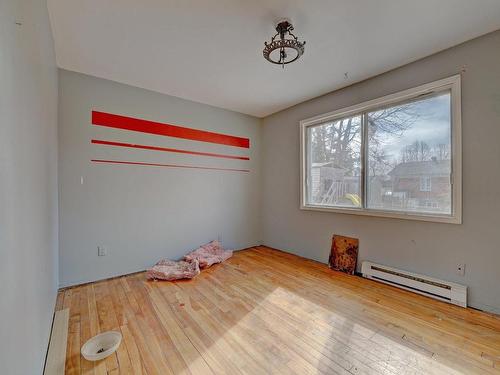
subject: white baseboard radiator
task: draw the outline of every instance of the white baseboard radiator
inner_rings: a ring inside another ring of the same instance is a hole
[[[363,277],[378,281],[430,297],[436,299],[463,307],[467,307],[467,286],[429,277],[366,261],[362,262],[362,273]]]

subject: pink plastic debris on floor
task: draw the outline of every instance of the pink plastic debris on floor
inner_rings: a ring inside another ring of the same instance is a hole
[[[200,273],[199,262],[196,260],[188,262],[186,261],[179,261],[161,260],[155,265],[151,268],[147,270],[147,278],[149,279],[168,280],[189,279],[194,277]]]
[[[186,255],[183,259],[189,262],[196,260],[198,261],[201,268],[206,268],[216,263],[220,263],[230,258],[234,253],[230,250],[224,250],[221,245],[219,241],[216,240],[202,246]]]

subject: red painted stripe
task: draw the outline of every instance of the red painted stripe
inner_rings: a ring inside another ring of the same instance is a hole
[[[179,153],[196,155],[213,157],[243,160],[249,160],[249,157],[243,156],[235,156],[231,155],[202,152],[193,151],[178,149],[153,146],[142,145],[126,143],[101,140],[92,139],[90,143],[102,145],[107,145],[121,147],[126,147],[140,149],[159,151]]]
[[[167,167],[174,168],[186,168],[193,169],[216,170],[225,171],[246,172],[250,172],[250,170],[246,169],[219,168],[212,167],[194,166],[187,165],[167,164],[151,163],[139,162],[123,161],[111,160],[93,159],[90,161],[96,163],[119,164],[133,165],[148,166]]]
[[[245,148],[250,148],[249,139],[218,133],[200,130],[174,125],[133,118],[124,116],[96,111],[92,111],[92,124],[95,125],[115,128],[152,134],[186,139]]]

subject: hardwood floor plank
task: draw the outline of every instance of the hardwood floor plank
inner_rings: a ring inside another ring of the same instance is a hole
[[[153,368],[161,374],[175,374],[171,367],[184,369],[186,364],[182,364],[182,359],[173,345],[170,340],[166,338],[162,331],[167,328],[160,325],[157,321],[158,318],[154,315],[147,296],[143,294],[144,290],[139,287],[135,279],[128,280],[131,287],[131,291],[128,295],[136,300],[139,307],[139,312],[135,315],[133,319],[129,319],[129,325],[136,339],[140,343],[143,348],[145,343],[148,350],[149,356],[144,358],[152,359],[145,362],[148,374]]]
[[[74,374],[80,374],[80,329],[79,322],[71,322],[69,328],[68,355],[66,362],[66,369],[65,374],[71,375]]]
[[[415,337],[425,331],[427,337],[432,339],[422,343],[422,347],[428,347],[428,351],[433,352],[438,348],[446,346],[445,336],[457,336],[448,338],[454,340],[454,344],[451,348],[458,359],[464,355],[469,356],[483,372],[489,372],[492,362],[480,357],[483,350],[494,350],[489,346],[484,346],[460,334],[460,329],[455,335],[453,330],[447,331],[443,329],[436,330],[430,321],[428,325],[419,315],[420,309],[414,309],[405,313],[401,311],[400,303],[393,303],[397,306],[392,306],[391,302],[379,303],[384,296],[368,290],[361,293],[356,287],[348,283],[341,293],[335,296],[342,301],[346,293],[350,295],[349,309],[357,308],[363,315],[371,315],[367,319],[384,321],[386,316],[390,314],[395,324],[385,327],[391,331],[400,330],[395,336],[400,338],[406,334]],[[289,285],[300,285],[296,292],[300,293],[304,286],[316,285],[319,280],[311,280],[307,275],[298,280],[294,280],[294,276],[289,275],[292,268],[290,264],[281,262],[272,268],[272,282],[277,283],[284,279],[289,278]],[[353,281],[346,275],[331,271],[336,281],[333,292],[348,281]],[[332,292],[331,288],[325,290],[319,285],[310,297],[319,294],[318,298],[327,301]],[[267,267],[262,258],[256,258],[252,260],[261,268]],[[388,286],[389,290],[395,288]],[[255,258],[252,254],[249,258]],[[442,303],[435,301],[438,305]],[[367,305],[371,309],[366,309]]]
[[[104,332],[118,329],[114,310],[108,289],[108,282],[100,282],[95,284],[94,288],[96,297],[96,303],[99,321],[99,331]],[[108,373],[118,368],[117,352],[116,352],[104,359],[106,365],[106,369]]]
[[[65,371],[66,351],[69,321],[69,309],[63,309],[55,312],[52,330],[49,345],[45,367],[44,371],[44,375],[64,375]],[[57,307],[63,307],[61,302]]]
[[[124,350],[126,350],[130,360],[132,368],[132,374],[142,375],[144,373],[143,368],[143,362],[140,356],[139,349],[138,351],[137,345],[133,336],[129,330],[128,326],[125,325],[120,327],[122,333],[123,339],[123,345],[125,346]]]
[[[90,322],[89,293],[92,293],[92,287],[88,285],[81,287],[80,302],[80,348],[94,335],[91,331]],[[94,362],[88,361],[81,357],[81,374],[92,375],[94,374]]]
[[[169,327],[168,334],[175,346],[189,368],[189,372],[193,374],[212,374],[213,372],[205,360],[198,351],[184,331],[179,325],[173,314],[171,308],[164,301],[157,290],[153,289],[149,294],[153,302],[155,312],[159,318],[164,327]]]
[[[326,265],[267,247],[260,246],[235,253],[228,261],[205,270],[193,280],[172,282],[147,281],[144,272],[66,289],[58,293],[56,311],[69,308],[69,333],[66,357],[67,374],[284,374],[401,375],[439,375],[500,374],[500,318],[471,309],[464,309],[369,280],[332,271]],[[96,363],[85,361],[78,352],[85,341],[99,332],[112,329],[122,331],[123,343],[114,355]]]
[[[207,297],[207,293],[203,293],[197,290],[195,294],[191,294],[203,308],[198,310],[196,314],[188,314],[184,311],[185,305],[179,304],[175,310],[181,320],[186,322],[186,330],[189,334],[194,326],[203,327],[203,331],[205,335],[199,337],[199,333],[190,336],[192,341],[196,342],[200,341],[200,346],[209,346],[212,351],[216,350],[217,361],[221,362],[231,373],[258,374],[265,373],[265,369],[258,363],[240,343],[235,340],[232,333],[223,326],[219,321],[214,318],[217,314],[222,314],[222,311],[212,304]],[[205,355],[206,350],[198,349]],[[178,285],[182,289],[184,284]],[[200,328],[195,331],[200,332]]]
[[[101,332],[100,329],[98,311],[97,307],[96,298],[95,284],[90,284],[88,292],[88,306],[90,337],[94,336]],[[105,361],[100,361],[98,362],[94,362],[92,363],[94,374],[99,375],[107,375],[106,365]]]
[[[55,310],[56,312],[63,309],[64,299],[64,292],[62,291],[58,291],[56,301]]]

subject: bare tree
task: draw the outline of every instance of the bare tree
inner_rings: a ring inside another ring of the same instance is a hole
[[[434,151],[435,156],[437,159],[438,160],[449,160],[450,158],[450,145],[448,144],[438,144]]]
[[[400,162],[405,163],[409,162],[422,161],[437,160],[441,161],[450,159],[450,149],[449,144],[439,144],[434,147],[430,147],[425,141],[418,140],[413,143],[404,147],[400,153]]]
[[[388,108],[373,112],[368,115],[369,135],[370,138],[390,135],[401,136],[405,130],[407,130],[420,116],[415,109],[415,103],[408,103],[403,105]]]
[[[432,155],[431,148],[426,142],[417,140],[410,145],[405,146],[401,151],[400,160],[404,163],[408,162],[423,161],[430,160]]]
[[[361,144],[361,116],[354,116],[311,128],[312,142],[312,161],[316,163],[333,162],[336,166],[345,168],[352,172],[359,166],[359,160]],[[372,175],[383,174],[392,165],[388,157],[382,149],[383,141],[387,136],[401,136],[416,120],[419,116],[414,107],[414,102],[372,112],[366,116],[368,129],[368,141],[370,145],[370,171]]]
[[[394,168],[395,164],[391,158],[386,153],[384,149],[380,147],[373,147],[369,149],[369,161],[368,165],[369,169],[369,176],[372,177],[381,176],[387,174],[390,170]]]

